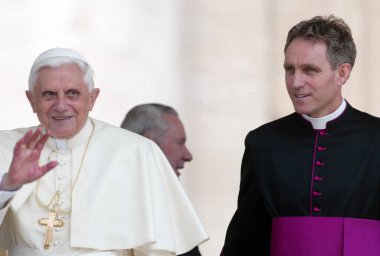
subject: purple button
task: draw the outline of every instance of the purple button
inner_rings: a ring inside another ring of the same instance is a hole
[[[316,165],[319,166],[324,166],[325,164],[324,163],[320,161],[316,161]]]

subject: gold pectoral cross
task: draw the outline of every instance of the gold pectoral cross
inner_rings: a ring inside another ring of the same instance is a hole
[[[42,225],[46,225],[46,230],[45,234],[44,247],[46,249],[50,248],[53,238],[53,231],[55,227],[62,227],[64,224],[63,220],[61,220],[57,219],[57,213],[55,208],[53,208],[53,209],[49,211],[48,218],[42,218],[38,220],[38,224]]]

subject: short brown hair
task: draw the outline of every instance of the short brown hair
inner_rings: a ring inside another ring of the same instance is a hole
[[[298,23],[289,30],[284,50],[284,53],[292,41],[297,38],[302,38],[313,41],[324,41],[327,45],[327,57],[332,69],[335,70],[340,65],[344,63],[349,63],[353,67],[355,62],[356,54],[356,47],[349,27],[343,20],[332,15],[328,16],[316,16],[309,20],[305,20]]]

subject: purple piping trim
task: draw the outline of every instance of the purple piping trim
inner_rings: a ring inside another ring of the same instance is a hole
[[[310,205],[309,216],[312,216],[312,211],[313,207],[312,205],[313,201],[313,197],[312,193],[314,185],[315,166],[316,155],[318,139],[319,132],[317,129],[316,132],[313,156],[312,171],[311,179],[310,192]]]

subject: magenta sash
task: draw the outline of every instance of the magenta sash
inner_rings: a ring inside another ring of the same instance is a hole
[[[332,217],[280,217],[272,219],[271,256],[380,256],[380,220],[374,220],[354,218]]]

